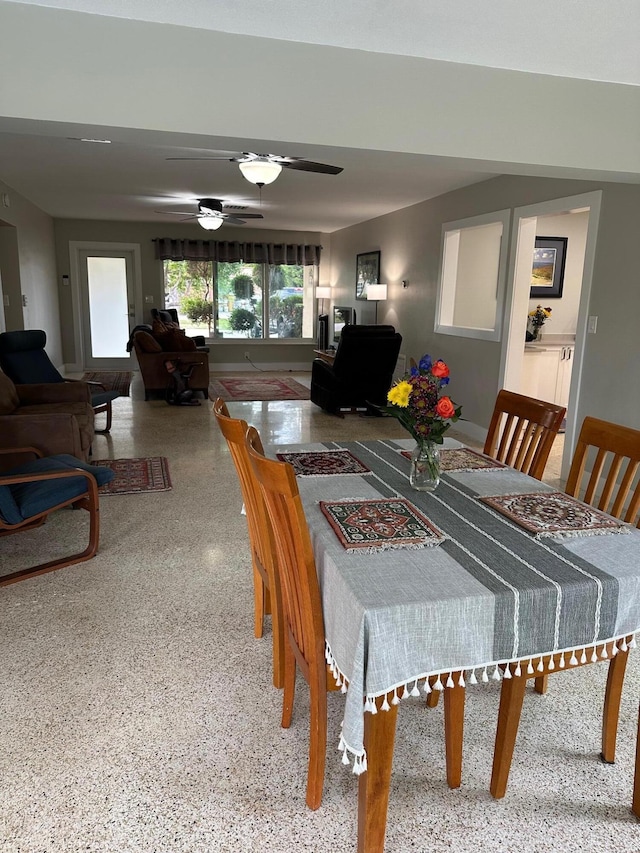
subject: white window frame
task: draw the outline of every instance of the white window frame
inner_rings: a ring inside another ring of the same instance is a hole
[[[511,210],[506,209],[442,224],[439,274],[434,331],[437,333],[484,340],[499,341],[502,333],[502,322],[504,306],[510,220]],[[466,229],[473,229],[497,223],[502,225],[496,286],[496,306],[493,328],[480,328],[455,325],[442,318],[452,314],[457,281],[458,245],[455,235]]]

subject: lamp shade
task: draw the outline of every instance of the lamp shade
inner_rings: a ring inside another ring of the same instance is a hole
[[[316,299],[322,299],[322,300],[331,298],[331,290],[332,290],[330,286],[317,286],[315,292]]]
[[[368,301],[385,301],[387,298],[387,284],[368,284],[366,291]]]
[[[216,230],[220,228],[224,223],[224,219],[222,217],[214,216],[201,216],[197,218],[199,223],[205,230]]]
[[[244,177],[249,181],[260,186],[272,183],[279,175],[282,170],[282,166],[277,163],[266,160],[252,160],[244,162],[240,162],[239,167]]]

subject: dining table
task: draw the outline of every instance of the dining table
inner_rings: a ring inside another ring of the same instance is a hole
[[[441,480],[433,491],[416,491],[409,482],[411,439],[388,439],[271,446],[268,453],[293,464],[313,546],[322,601],[327,663],[344,692],[344,714],[339,745],[343,760],[358,776],[358,853],[382,853],[384,845],[396,723],[401,702],[441,689],[499,680],[553,658],[560,668],[606,656],[615,645],[633,646],[640,623],[640,531],[448,437],[441,451]]]

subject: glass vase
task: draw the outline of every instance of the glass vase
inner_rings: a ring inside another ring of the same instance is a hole
[[[410,479],[410,486],[419,491],[434,491],[440,481],[440,453],[438,447],[431,440],[418,441],[411,456]]]

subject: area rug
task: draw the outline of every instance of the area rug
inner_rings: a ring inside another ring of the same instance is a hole
[[[292,379],[288,378],[275,378],[253,376],[245,378],[240,377],[217,379],[211,379],[209,387],[209,398],[213,400],[220,396],[225,402],[234,401],[308,400],[310,396],[309,389]]]
[[[147,492],[167,491],[172,488],[167,461],[166,457],[148,457],[144,458],[135,458],[92,460],[90,464],[111,468],[115,473],[114,479],[109,483],[101,487],[99,491],[100,495],[119,494],[133,494]]]
[[[106,391],[117,391],[120,396],[129,396],[129,390],[133,375],[132,371],[108,371],[104,372],[85,372],[82,377],[82,381],[90,381],[102,383]]]

